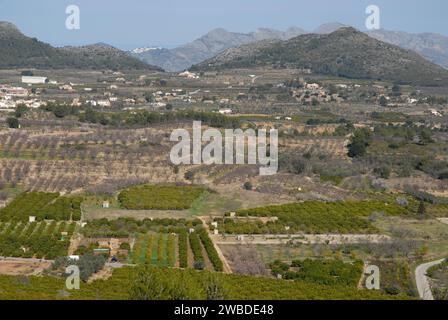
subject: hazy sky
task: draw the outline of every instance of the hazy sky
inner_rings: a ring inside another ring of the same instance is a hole
[[[363,31],[366,17],[365,10],[368,5],[375,4],[381,8],[381,26],[386,29],[414,32],[434,32],[448,35],[448,1],[444,0],[285,0],[104,0],[0,0],[0,20],[13,22],[27,35],[35,37],[54,45],[81,44],[104,42],[126,49],[138,46],[153,45],[170,47],[193,40],[214,28],[219,27],[238,32],[248,32],[260,27],[268,27],[282,29],[292,26],[297,26],[311,30],[324,23],[336,21],[352,25]],[[81,13],[81,30],[70,31],[65,28],[65,8],[71,4],[79,5]]]

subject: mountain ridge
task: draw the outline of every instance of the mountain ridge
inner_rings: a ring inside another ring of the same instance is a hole
[[[307,68],[319,74],[361,79],[388,80],[405,84],[439,85],[448,83],[448,71],[428,61],[413,51],[403,49],[391,44],[377,40],[351,27],[345,27],[329,34],[309,34],[301,35],[286,41],[278,40],[264,41],[228,49],[214,57],[192,67],[191,70],[197,71],[220,70],[224,69],[262,67],[275,68]]]
[[[0,68],[10,69],[13,68],[27,68],[31,67],[39,69],[65,69],[69,68],[90,69],[144,69],[161,71],[162,69],[158,67],[149,65],[141,61],[130,56],[124,52],[107,44],[101,43],[79,47],[68,47],[56,48],[35,38],[30,38],[25,35],[12,23],[4,21],[0,23]]]
[[[191,42],[173,49],[160,48],[147,52],[131,55],[153,65],[157,65],[168,71],[181,71],[212,57],[224,50],[234,47],[259,41],[270,39],[287,40],[299,35],[312,33],[321,34],[328,34],[348,25],[337,22],[332,22],[320,25],[312,31],[307,31],[298,27],[291,27],[284,31],[267,28],[259,28],[253,32],[245,33],[231,32],[221,28],[214,29],[203,36]],[[431,33],[421,33],[414,34],[403,32],[390,31],[382,29],[377,31],[370,31],[364,32],[368,35],[384,42],[400,46],[404,49],[409,49],[416,52],[432,62],[448,69],[448,37],[442,35]],[[214,50],[204,47],[201,43],[205,38],[209,42],[214,40],[209,34],[217,34],[216,29],[227,38],[234,37],[234,39],[226,40],[218,39],[220,46]],[[401,34],[398,36],[394,35],[397,33]]]
[[[305,30],[297,27],[292,27],[284,31],[267,28],[259,28],[253,32],[247,33],[230,32],[222,28],[217,28],[213,29],[206,34],[195,40],[186,44],[173,49],[168,49],[164,48],[147,51],[137,54],[131,52],[130,55],[140,59],[150,64],[159,66],[168,71],[181,71],[187,69],[193,65],[210,58],[224,50],[233,47],[264,40],[274,38],[285,40],[306,32]]]

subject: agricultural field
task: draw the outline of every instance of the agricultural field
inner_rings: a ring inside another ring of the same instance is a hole
[[[367,219],[372,215],[377,214],[381,214],[393,216],[408,215],[412,214],[412,208],[400,206],[396,204],[390,204],[378,202],[335,202],[331,203],[319,202],[312,202],[296,203],[277,206],[270,206],[236,211],[236,215],[237,219],[226,217],[222,219],[214,219],[223,225],[223,232],[230,234],[284,234],[301,232],[313,234],[326,233],[354,234],[357,233],[375,233],[379,230]],[[271,218],[264,222],[260,219],[259,220],[249,219],[254,217],[263,218]]]
[[[151,233],[149,234],[141,234],[137,235],[135,243],[130,256],[130,263],[137,264],[147,264],[162,267],[175,267],[178,263],[176,250],[177,238],[176,234],[158,233]]]
[[[448,256],[447,155],[448,139],[446,117],[430,116],[423,102],[411,107],[378,107],[378,96],[390,94],[392,101],[401,100],[391,92],[393,83],[359,81],[300,74],[297,70],[265,70],[209,73],[192,81],[171,73],[123,72],[124,83],[116,83],[117,76],[107,73],[88,73],[92,95],[105,93],[135,99],[132,112],[119,102],[108,109],[82,106],[74,108],[59,99],[74,95],[49,86],[40,96],[57,100],[44,107],[26,110],[18,119],[21,128],[0,127],[0,255],[25,259],[26,267],[17,265],[15,272],[11,272],[12,261],[4,262],[4,270],[19,277],[0,275],[0,299],[133,299],[146,297],[134,284],[153,276],[171,289],[153,298],[232,299],[417,299],[414,269],[423,261],[432,261]],[[172,165],[169,156],[173,143],[169,138],[174,129],[183,128],[190,132],[192,120],[202,121],[203,129],[252,129],[275,128],[279,130],[279,167],[276,175],[260,177],[258,165]],[[84,276],[80,291],[65,291],[63,269],[54,265],[67,260],[67,255],[79,255],[82,266],[94,264]],[[335,101],[309,105],[293,97],[301,78],[339,96]],[[363,268],[367,264],[379,265],[381,272],[381,290],[365,290]],[[443,269],[432,272],[436,299],[446,299]],[[218,297],[209,297],[208,281],[223,288]],[[70,71],[70,81],[85,82],[85,74]],[[150,101],[170,97],[166,107],[154,107]],[[172,92],[191,96],[192,102],[178,100]],[[414,88],[401,85],[400,94],[410,94]],[[219,114],[221,108],[232,109],[232,115]],[[84,98],[82,86],[75,86],[75,92]],[[63,83],[63,72],[51,71]],[[38,266],[31,258],[44,259]],[[37,221],[30,224],[29,216],[35,216]],[[416,93],[422,101],[426,98],[423,93]],[[120,89],[105,89],[116,84]],[[430,106],[443,113],[442,107]],[[256,74],[253,84],[250,76]]]
[[[130,263],[137,264],[145,264],[162,267],[169,267],[192,268],[200,270],[206,269],[219,272],[223,272],[223,264],[214,246],[205,229],[201,228],[197,228],[195,232],[189,233],[185,230],[179,230],[179,234],[171,233],[158,233],[138,234],[130,255]]]
[[[177,283],[182,285],[187,293],[186,299],[207,299],[206,287],[208,278],[215,278],[224,289],[225,298],[249,300],[254,299],[339,299],[405,299],[410,297],[402,296],[387,296],[373,291],[361,290],[345,286],[328,286],[299,281],[292,282],[285,280],[268,279],[234,275],[216,274],[205,271],[167,269],[141,268],[135,270],[128,268],[114,270],[112,276],[106,280],[98,280],[82,286],[80,290],[76,290],[62,294],[61,291],[64,287],[64,279],[53,277],[28,277],[25,283],[16,277],[8,276],[0,276],[0,299],[20,299],[27,300],[31,299],[70,300],[116,299],[120,300],[139,299],[140,294],[137,288],[133,285],[137,279],[144,277],[148,274],[152,274],[154,278],[168,286],[172,286]],[[163,299],[176,299],[175,293],[166,293],[151,298],[156,300]]]
[[[12,257],[35,258],[39,259],[44,258],[50,260],[60,256],[66,256],[68,253],[68,249],[70,242],[70,238],[76,230],[76,223],[72,222],[44,222],[46,221],[28,223],[12,221],[10,222],[4,222],[0,223],[0,256]]]
[[[143,186],[138,186],[129,188],[120,192],[118,199],[123,207],[127,209],[142,210],[181,210],[190,208],[193,202],[205,192],[205,189],[201,187],[189,186],[156,186],[147,185]]]
[[[416,297],[417,293],[414,288],[412,274],[411,269],[411,265],[406,261],[391,261],[384,260],[382,261],[372,261],[371,264],[378,266],[381,271],[381,291],[386,294],[391,295],[395,295],[404,294]]]
[[[60,197],[59,193],[30,192],[26,192],[19,195],[10,203],[4,208],[0,210],[0,221],[20,221],[24,222],[29,220],[29,216],[34,216],[39,221],[46,220],[69,221],[69,220],[76,221],[80,220],[81,216],[81,207],[82,198],[78,197]]]
[[[277,260],[271,263],[270,266],[271,272],[275,275],[280,276],[284,279],[291,280],[300,280],[308,282],[313,282],[326,285],[341,285],[357,287],[363,272],[363,262],[359,260],[349,263],[345,263],[339,260],[315,260],[308,259],[304,260],[293,260],[290,264]]]

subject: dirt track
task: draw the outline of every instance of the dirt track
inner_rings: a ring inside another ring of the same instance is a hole
[[[434,300],[430,286],[429,280],[426,274],[428,269],[443,262],[446,259],[441,259],[439,260],[430,262],[422,264],[417,267],[415,271],[416,281],[418,292],[421,299],[426,300]]]

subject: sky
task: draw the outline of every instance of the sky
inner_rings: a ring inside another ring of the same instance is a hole
[[[173,47],[194,40],[216,27],[236,32],[249,32],[261,27],[266,27],[284,30],[291,26],[296,26],[312,31],[321,24],[331,22],[340,22],[365,31],[366,7],[370,5],[377,5],[380,9],[381,27],[385,29],[403,31],[415,33],[428,32],[440,33],[448,36],[448,1],[444,0],[277,0],[99,0],[0,0],[0,21],[8,21],[16,24],[23,33],[56,46],[89,44],[100,42],[107,43],[128,50],[136,47],[151,46]],[[67,18],[66,9],[67,5],[77,5],[80,10],[80,30],[68,30],[65,23]]]

